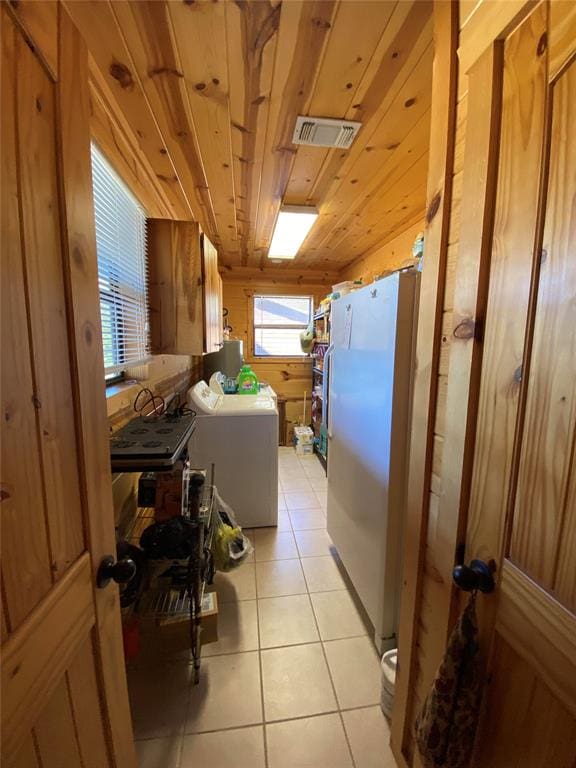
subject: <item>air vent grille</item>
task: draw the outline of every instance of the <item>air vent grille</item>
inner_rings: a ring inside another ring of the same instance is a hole
[[[305,116],[298,116],[293,137],[293,143],[312,146],[333,147],[348,149],[352,143],[361,126],[361,123],[327,118],[317,118]]]

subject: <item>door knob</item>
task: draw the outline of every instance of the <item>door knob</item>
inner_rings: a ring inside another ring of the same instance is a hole
[[[495,587],[492,568],[484,561],[475,559],[471,561],[470,565],[458,565],[453,568],[453,580],[457,587],[462,590],[467,592],[478,591],[485,593],[491,593]]]
[[[126,557],[116,561],[112,555],[108,555],[103,558],[98,569],[96,582],[98,588],[103,588],[107,586],[111,580],[119,584],[124,584],[130,582],[135,575],[137,570],[135,562],[130,558]]]

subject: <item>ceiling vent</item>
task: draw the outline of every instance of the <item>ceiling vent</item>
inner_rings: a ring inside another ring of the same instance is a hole
[[[301,144],[310,146],[333,147],[348,149],[352,143],[361,126],[361,123],[327,118],[318,118],[298,115],[292,141],[296,144]]]

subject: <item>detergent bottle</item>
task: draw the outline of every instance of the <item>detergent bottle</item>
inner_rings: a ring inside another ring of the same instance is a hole
[[[238,386],[237,394],[245,394],[254,395],[259,393],[259,383],[256,375],[248,364],[242,366],[237,378]]]

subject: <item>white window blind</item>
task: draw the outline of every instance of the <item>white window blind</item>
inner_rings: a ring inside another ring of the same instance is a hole
[[[254,296],[254,356],[303,356],[299,337],[301,332],[306,329],[310,321],[312,312],[312,297],[271,296]]]
[[[101,317],[105,370],[107,376],[144,363],[149,357],[149,330],[147,284],[148,271],[147,256],[146,215],[141,206],[95,145],[92,145],[92,168]]]

